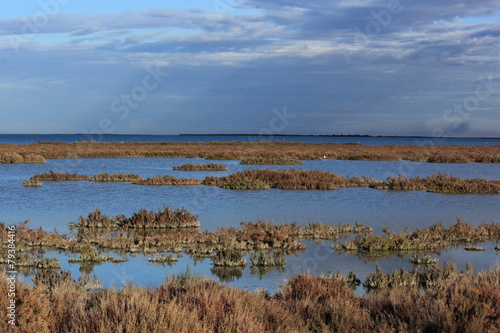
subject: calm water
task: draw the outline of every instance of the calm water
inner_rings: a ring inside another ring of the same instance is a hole
[[[183,207],[198,215],[204,229],[215,231],[218,226],[239,226],[240,221],[273,220],[278,223],[295,221],[302,223],[321,221],[325,223],[353,223],[357,221],[372,227],[378,232],[386,225],[396,232],[408,227],[423,228],[441,220],[447,226],[460,217],[474,224],[500,221],[500,195],[453,195],[419,192],[396,192],[363,188],[349,188],[331,191],[288,191],[284,190],[236,191],[204,186],[173,187],[167,186],[152,187],[118,183],[68,182],[45,182],[41,188],[25,188],[22,184],[24,179],[51,170],[91,175],[103,172],[137,173],[145,178],[156,174],[200,178],[210,175],[221,176],[248,168],[235,161],[214,161],[228,166],[228,172],[197,172],[173,171],[172,166],[188,163],[206,163],[211,161],[199,159],[132,158],[128,159],[95,159],[49,160],[44,164],[0,165],[0,220],[8,224],[15,224],[28,219],[32,228],[40,226],[51,232],[54,228],[63,233],[68,232],[68,223],[98,207],[107,215],[130,214],[142,208],[157,210],[165,205],[175,208]],[[248,267],[231,278],[222,278],[223,282],[243,288],[253,289],[265,287],[274,292],[287,278],[304,271],[316,274],[330,270],[345,273],[354,270],[363,281],[367,274],[374,271],[376,262],[331,251],[331,242],[317,243],[305,241],[307,252],[288,256],[285,271],[272,270],[266,274],[253,271]],[[324,170],[347,176],[368,176],[383,180],[390,175],[404,174],[409,177],[424,176],[440,172],[466,178],[500,179],[500,164],[441,164],[409,162],[384,162],[323,160],[319,161],[305,161],[305,165],[292,167],[310,170]],[[191,271],[216,279],[222,274],[214,274],[209,259],[196,262],[185,254],[174,266],[155,266],[147,263],[147,256],[137,255],[132,258],[129,254],[128,261],[122,264],[105,264],[94,267],[93,271],[106,286],[121,286],[124,282],[133,281],[139,285],[154,286],[162,283],[167,275],[183,272],[189,267]],[[476,269],[486,269],[499,263],[494,250],[495,243],[486,243],[487,252],[467,252],[458,247],[433,256],[440,258],[440,264],[450,259],[463,270],[466,262],[473,262]],[[393,256],[377,261],[385,271],[403,267],[410,268],[409,254],[402,257]],[[50,252],[47,256],[59,257],[63,268],[71,270],[76,278],[80,275],[80,264],[68,264],[66,256]],[[268,166],[273,169],[293,166]]]
[[[125,135],[107,134],[103,135],[93,134],[83,135],[85,134],[0,134],[0,143],[31,144],[39,141],[46,142],[72,142],[93,140],[99,142],[196,142],[223,141],[246,141],[250,142],[261,141],[278,141],[324,143],[326,142],[341,143],[350,143],[354,142],[369,145],[384,145],[388,144],[413,145],[500,145],[500,138],[434,138],[430,137],[424,138],[402,137],[359,137],[353,136],[339,137],[317,136],[260,136],[238,135]]]

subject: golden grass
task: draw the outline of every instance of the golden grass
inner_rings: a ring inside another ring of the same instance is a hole
[[[252,157],[272,158],[283,157],[298,160],[317,160],[322,158],[345,160],[371,160],[376,161],[405,160],[440,163],[464,163],[468,162],[489,163],[500,163],[500,146],[420,146],[398,145],[382,145],[378,146],[353,144],[276,142],[227,142],[171,143],[107,143],[85,142],[69,143],[53,142],[51,143],[37,143],[25,145],[0,144],[0,156],[13,153],[23,156],[34,154],[50,159],[71,158],[102,158],[133,157],[163,157],[221,159],[242,159]]]
[[[251,157],[243,159],[240,163],[241,164],[252,165],[300,165],[304,164],[302,161],[289,158],[280,156],[276,157],[266,157],[260,156],[258,157]]]

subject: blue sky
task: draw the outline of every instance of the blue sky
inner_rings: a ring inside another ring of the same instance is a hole
[[[194,133],[342,134],[457,136],[500,136],[500,11],[497,1],[363,0],[356,1],[256,0],[114,1],[26,0],[15,4],[0,4],[0,90],[1,112],[0,133],[108,133],[167,134]]]

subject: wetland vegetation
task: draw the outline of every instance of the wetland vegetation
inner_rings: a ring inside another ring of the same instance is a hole
[[[353,143],[340,144],[336,143],[265,142],[217,142],[177,143],[173,142],[153,143],[126,142],[122,143],[101,143],[90,141],[72,143],[56,142],[42,142],[24,145],[6,144],[0,144],[0,163],[43,163],[43,159],[102,158],[154,157],[173,158],[202,158],[212,160],[233,160],[251,158],[271,159],[280,158],[299,160],[320,160],[325,158],[343,160],[356,160],[389,161],[405,160],[421,162],[444,163],[465,163],[469,162],[486,163],[500,163],[500,146],[466,146],[456,145],[452,146],[364,145]]]
[[[140,176],[135,174],[111,174],[107,172],[91,176],[60,173],[53,171],[42,174],[36,174],[27,181],[29,184],[41,181],[85,181],[108,182],[128,182],[139,185],[175,185],[179,186],[192,185],[199,185],[216,186],[226,189],[253,190],[273,188],[291,190],[333,190],[346,187],[367,187],[378,189],[401,191],[423,191],[439,193],[460,194],[493,194],[500,193],[500,180],[486,180],[481,178],[465,179],[439,173],[424,178],[420,177],[409,178],[400,175],[396,177],[390,176],[384,181],[364,176],[362,178],[341,176],[328,171],[292,169],[286,169],[272,170],[266,169],[249,169],[222,177],[208,176],[202,180],[191,178],[178,178],[168,175],[144,179]]]
[[[22,282],[18,283],[16,292],[18,332],[110,332],[211,332],[357,332],[492,332],[497,331],[500,314],[500,272],[497,268],[487,272],[459,272],[452,264],[443,267],[431,266],[420,271],[396,271],[386,274],[379,268],[363,283],[368,292],[363,296],[356,295],[347,280],[336,275],[325,277],[315,277],[303,273],[292,278],[273,295],[264,290],[251,292],[221,285],[217,282],[186,273],[176,276],[167,277],[163,284],[153,289],[135,286],[130,284],[120,289],[101,289],[99,282],[85,276],[74,282],[69,272],[43,271],[33,278],[34,285]],[[0,272],[0,293],[7,294],[10,287],[4,274]],[[11,329],[3,319],[0,323],[0,330],[7,332]],[[3,308],[7,307],[8,298],[2,298],[0,304]]]

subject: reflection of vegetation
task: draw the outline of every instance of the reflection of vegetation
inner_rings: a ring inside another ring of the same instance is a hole
[[[285,266],[252,266],[251,265],[250,270],[251,275],[257,275],[260,281],[266,275],[272,271],[276,270],[278,272],[286,272]]]
[[[241,267],[229,267],[215,266],[210,269],[211,273],[219,278],[220,282],[233,282],[241,278],[242,276],[242,272],[243,268]]]

